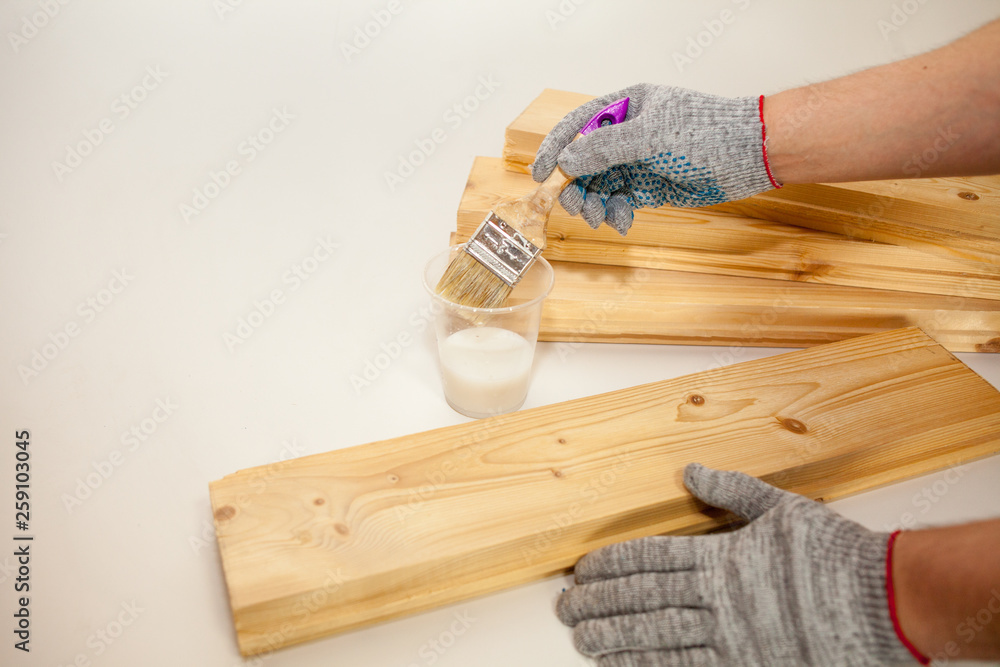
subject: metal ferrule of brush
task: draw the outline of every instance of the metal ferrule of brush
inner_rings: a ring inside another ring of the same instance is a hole
[[[506,284],[512,287],[517,284],[542,250],[492,212],[490,212],[467,243],[465,250]]]

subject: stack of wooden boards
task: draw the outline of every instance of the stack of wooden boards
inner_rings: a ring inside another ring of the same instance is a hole
[[[702,532],[722,525],[727,517],[695,501],[682,485],[682,470],[690,462],[745,472],[792,491],[824,501],[1000,452],[1000,393],[947,351],[1000,351],[1000,178],[790,187],[719,208],[640,211],[626,239],[606,227],[596,231],[557,208],[550,221],[547,254],[558,274],[543,314],[543,340],[794,346],[829,344],[564,403],[239,471],[209,485],[217,536],[240,652],[251,655],[461,600],[565,571],[587,552],[613,542],[653,534]],[[500,197],[525,194],[535,186],[525,173],[543,136],[566,112],[590,98],[547,90],[508,129],[503,159],[477,158],[458,212],[457,240],[466,239]]]
[[[702,532],[722,524],[726,517],[696,502],[681,484],[684,465],[696,461],[720,469],[738,469],[812,498],[827,500],[1000,452],[1000,393],[917,328],[909,328],[846,340],[591,397],[240,471],[209,485],[220,552],[240,649],[246,656],[446,604],[565,571],[590,550],[613,542],[653,534]]]
[[[926,179],[786,187],[737,202],[703,209],[663,208],[639,211],[626,238],[604,225],[596,231],[557,205],[550,219],[545,255],[556,269],[556,286],[545,305],[540,340],[669,343],[802,347],[905,326],[919,326],[951,351],[1000,352],[1000,176],[954,179]],[[527,173],[542,139],[566,113],[592,97],[547,89],[507,129],[502,159],[476,157],[459,209],[456,240],[465,241],[499,198],[524,195],[536,186]]]

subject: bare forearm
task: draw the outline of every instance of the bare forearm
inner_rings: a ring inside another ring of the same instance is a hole
[[[899,622],[905,635],[928,657],[939,659],[1000,659],[1000,519],[958,526],[901,533],[896,541],[893,558],[893,574]]]
[[[767,152],[774,177],[781,183],[837,182],[897,178],[976,175],[1000,173],[1000,19],[946,46],[909,59],[877,67],[833,80],[765,97],[764,116],[768,134]]]

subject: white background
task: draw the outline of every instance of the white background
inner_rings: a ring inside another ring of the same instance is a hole
[[[387,2],[241,2],[53,2],[17,0],[0,5],[0,351],[0,663],[7,665],[240,665],[212,528],[207,483],[238,469],[463,422],[442,400],[429,333],[419,322],[427,300],[418,280],[423,262],[445,245],[474,155],[500,155],[505,126],[545,87],[600,94],[642,81],[669,83],[730,96],[768,94],[914,54],[945,43],[1000,14],[1000,5],[986,1],[899,1],[892,32],[894,2],[595,2],[404,2],[383,28]],[[251,664],[301,666],[586,665],[551,611],[563,577],[281,651]],[[540,343],[528,408],[774,354],[783,350],[663,346],[585,345],[568,356]],[[1000,456],[966,466],[953,485],[938,473],[832,504],[837,510],[877,530],[891,527],[908,511],[926,525],[1000,514]],[[13,511],[14,431],[31,431],[32,473],[31,654],[13,651]],[[447,139],[393,190],[384,177],[438,127]],[[357,390],[350,381],[402,333],[414,339],[370,385]],[[200,213],[185,220],[181,212],[230,160],[240,169]],[[274,289],[285,298],[240,345],[225,341]],[[320,237],[340,246],[298,286],[285,273],[311,256]],[[704,33],[702,53],[680,68],[674,60],[726,8],[736,17],[717,37]],[[274,119],[275,110],[293,117],[252,160],[240,146]],[[1000,385],[1000,357],[960,353],[959,357],[995,385]],[[110,644],[98,638],[133,601],[142,611]],[[443,654],[430,648],[432,640],[447,642],[456,612],[476,620]],[[101,139],[69,172],[56,166],[89,135]],[[353,54],[344,51],[366,27],[376,35]],[[457,124],[448,110],[458,103],[473,109]],[[132,429],[145,427],[144,441],[122,439]],[[37,375],[21,375],[44,350]]]

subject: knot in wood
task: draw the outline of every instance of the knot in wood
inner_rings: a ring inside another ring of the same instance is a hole
[[[803,434],[807,432],[806,426],[798,420],[791,418],[778,418],[779,423],[788,430],[794,433]]]
[[[705,399],[702,395],[695,394],[690,396],[688,400],[691,404],[696,405],[702,405],[705,403]]]
[[[214,515],[216,520],[221,521],[232,519],[236,515],[236,511],[234,507],[227,505],[220,508],[216,511]]]
[[[976,351],[986,353],[1000,353],[1000,337],[996,337],[984,343],[980,343],[976,345]]]
[[[971,201],[975,201],[981,198],[975,193],[968,191],[963,191],[958,193],[958,197]]]

